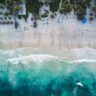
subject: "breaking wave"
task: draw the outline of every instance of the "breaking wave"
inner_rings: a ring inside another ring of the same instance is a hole
[[[47,54],[40,54],[40,55],[29,55],[29,56],[21,56],[19,58],[11,58],[11,59],[8,59],[9,62],[13,64],[19,64],[21,62],[25,61],[27,63],[28,61],[32,61],[35,62],[35,63],[38,62],[38,63],[41,63],[47,60],[50,60],[50,59],[55,59],[55,57],[51,55],[47,55]],[[27,62],[26,61],[27,61]]]

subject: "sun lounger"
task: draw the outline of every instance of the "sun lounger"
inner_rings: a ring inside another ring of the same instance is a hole
[[[6,24],[9,24],[9,21],[7,21]]]
[[[13,24],[12,20],[10,23],[11,24]]]
[[[0,17],[1,20],[3,20],[3,17]]]
[[[4,17],[4,19],[7,19],[7,17]]]
[[[1,23],[4,25],[4,22]]]
[[[11,17],[8,18],[11,19]]]

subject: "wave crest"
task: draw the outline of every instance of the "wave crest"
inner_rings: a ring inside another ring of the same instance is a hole
[[[25,56],[21,56],[18,58],[13,58],[6,60],[9,62],[13,64],[17,64],[21,63],[26,64],[31,61],[35,62],[36,64],[36,62],[41,63],[47,60],[53,59],[57,59],[58,58],[52,55],[42,54],[38,55],[33,55]]]

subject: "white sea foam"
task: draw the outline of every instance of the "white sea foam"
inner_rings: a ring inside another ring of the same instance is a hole
[[[83,87],[83,84],[81,82],[77,82],[77,85]]]
[[[6,60],[9,62],[13,64],[20,64],[18,63],[29,64],[27,63],[31,61],[41,63],[47,60],[49,60],[55,58],[55,56],[51,55],[43,54],[39,54],[41,55],[32,55],[26,56],[22,56],[19,58],[13,58]]]
[[[24,63],[22,64],[27,64],[27,63],[32,61],[35,62],[41,63],[46,60],[52,59],[57,60],[61,62],[63,62],[65,59],[71,62],[68,63],[77,63],[88,62],[92,63],[90,62],[95,63],[96,61],[96,49],[88,48],[81,48],[69,49],[65,49],[63,53],[62,52],[60,56],[60,54],[54,54],[57,55],[57,56],[45,54],[40,54],[36,53],[38,54],[33,54],[34,52],[33,53],[34,49],[32,52],[30,48],[26,49],[27,48],[19,48],[21,49],[9,50],[10,51],[6,50],[4,52],[4,50],[2,51],[1,49],[0,53],[2,57],[2,54],[6,56],[8,56],[8,57],[7,61],[12,63],[15,64]]]
[[[74,60],[69,63],[79,63],[86,62],[89,63],[87,62],[92,63],[90,62],[95,63],[96,61],[96,60],[92,59],[88,60],[90,59],[82,59],[78,60]]]

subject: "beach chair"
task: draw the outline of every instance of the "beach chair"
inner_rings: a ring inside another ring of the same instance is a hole
[[[0,17],[1,20],[3,20],[3,17]]]
[[[13,24],[12,20],[10,23],[11,24]]]
[[[11,17],[8,18],[11,19]]]
[[[7,22],[3,22],[4,26],[6,23]]]
[[[4,22],[2,22],[2,25],[4,25]]]
[[[5,22],[8,24],[9,24],[9,21]]]
[[[4,17],[5,21],[7,18],[8,17]]]

